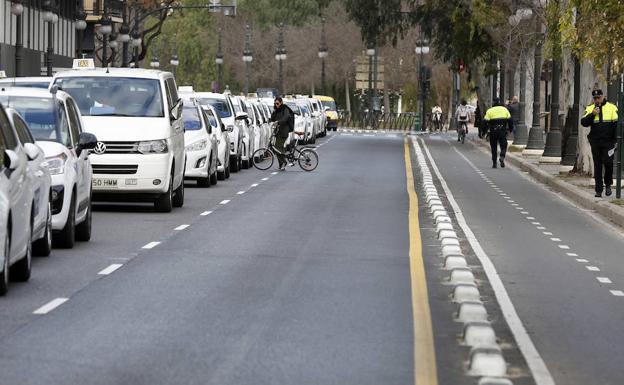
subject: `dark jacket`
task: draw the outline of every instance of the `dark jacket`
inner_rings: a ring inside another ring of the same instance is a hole
[[[277,122],[276,136],[284,138],[288,137],[290,132],[294,131],[294,114],[292,110],[286,105],[282,104],[279,109],[274,110],[271,116],[271,122]]]
[[[510,103],[507,107],[510,113],[512,122],[517,123],[520,121],[520,107],[519,103]]]
[[[478,128],[483,128],[483,119],[479,101],[477,103],[474,115],[474,126]]]
[[[588,137],[590,143],[600,143],[612,145],[615,145],[617,138],[617,119],[618,121],[617,107],[605,100],[599,107],[600,108],[600,112],[597,116],[593,114],[594,104],[591,104],[586,107],[585,113],[581,121],[582,126],[587,127],[591,127]]]

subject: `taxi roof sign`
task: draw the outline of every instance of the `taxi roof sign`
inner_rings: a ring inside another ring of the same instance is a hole
[[[6,72],[3,70],[0,70],[0,79],[8,77],[6,75]]]
[[[74,59],[72,68],[80,70],[85,69],[95,69],[95,64],[93,59],[91,58],[80,58],[78,59]]]

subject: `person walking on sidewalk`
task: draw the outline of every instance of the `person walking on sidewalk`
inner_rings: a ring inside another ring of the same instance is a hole
[[[508,109],[500,103],[500,99],[494,98],[492,107],[487,110],[484,119],[486,125],[489,132],[489,136],[492,156],[493,168],[497,168],[497,154],[498,146],[500,146],[500,154],[499,161],[502,168],[506,167],[504,162],[507,149],[507,133],[511,131],[513,127],[510,113]]]
[[[474,120],[474,125],[478,130],[478,134],[479,138],[484,138],[485,136],[485,131],[486,129],[484,120],[483,122],[482,110],[481,105],[482,105],[479,99],[477,99],[476,108],[474,114],[475,115]]]
[[[519,123],[520,117],[520,109],[519,100],[517,96],[513,96],[510,102],[507,107],[510,113],[513,126],[512,132],[515,136],[516,129]]]
[[[591,148],[594,165],[595,193],[596,198],[602,196],[604,182],[606,197],[612,194],[611,186],[613,182],[613,161],[617,139],[617,131],[618,111],[615,105],[607,101],[601,89],[596,89],[592,91],[593,103],[586,107],[585,113],[581,121],[582,126],[591,128],[588,138]],[[604,180],[603,177],[603,166],[604,168]]]

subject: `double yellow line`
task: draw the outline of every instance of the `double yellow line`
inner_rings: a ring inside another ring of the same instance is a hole
[[[408,138],[404,143],[407,190],[409,198],[409,230],[410,240],[409,253],[412,300],[414,344],[414,377],[416,385],[434,385],[438,384],[434,341],[428,296],[427,284],[423,258],[418,212],[418,199],[415,191]]]

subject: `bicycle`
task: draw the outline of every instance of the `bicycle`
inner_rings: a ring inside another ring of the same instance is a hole
[[[459,141],[463,144],[465,141],[466,134],[468,129],[466,121],[459,121],[458,134],[458,141]]]
[[[294,132],[295,141],[285,153],[274,147],[275,139],[275,132],[272,136],[269,147],[256,150],[253,154],[252,158],[254,167],[262,171],[267,170],[272,167],[276,157],[275,153],[284,154],[288,163],[293,166],[296,161],[303,170],[309,172],[315,170],[318,165],[319,159],[318,154],[312,148],[307,148],[299,149],[297,146],[301,137],[305,137],[305,132]]]

